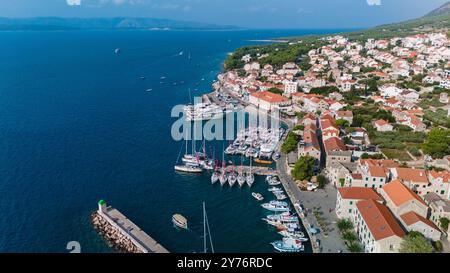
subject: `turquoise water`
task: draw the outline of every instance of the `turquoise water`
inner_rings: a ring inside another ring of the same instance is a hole
[[[209,175],[179,175],[172,170],[182,143],[171,139],[170,128],[175,119],[169,116],[173,105],[189,102],[188,88],[193,89],[193,96],[209,92],[211,83],[221,69],[221,64],[227,53],[240,46],[251,44],[248,40],[312,33],[307,31],[269,31],[201,32],[92,31],[44,32],[0,32],[0,231],[0,252],[65,252],[68,241],[79,241],[83,252],[107,252],[111,251],[89,224],[89,215],[96,207],[97,201],[102,198],[120,210],[172,252],[199,252],[203,250],[202,200],[206,202],[211,231],[216,252],[273,252],[270,242],[281,237],[261,220],[266,213],[252,197],[249,189],[228,188],[210,184]],[[172,228],[171,215],[176,212],[183,214],[189,221],[190,231],[180,231]],[[263,178],[258,178],[252,190],[270,196]],[[191,52],[192,59],[177,55],[180,51]],[[123,52],[116,56],[113,50],[119,46]],[[222,143],[207,143],[220,150]],[[314,33],[333,32],[325,29]],[[162,75],[168,78],[160,84]]]

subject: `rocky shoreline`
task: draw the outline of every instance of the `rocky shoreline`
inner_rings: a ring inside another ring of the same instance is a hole
[[[94,228],[106,241],[108,246],[111,247],[120,252],[127,253],[143,253],[140,249],[134,245],[132,241],[121,233],[118,229],[113,226],[95,211],[91,215],[91,222]]]

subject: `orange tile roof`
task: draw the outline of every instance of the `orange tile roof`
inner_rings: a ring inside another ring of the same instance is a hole
[[[384,167],[378,166],[369,166],[368,168],[369,172],[372,177],[386,177],[387,175],[387,171]]]
[[[382,188],[384,191],[396,206],[399,206],[407,202],[412,201],[418,201],[424,205],[427,206],[425,202],[415,193],[408,187],[401,182],[399,179],[392,181],[389,183],[385,184]]]
[[[401,165],[393,160],[385,159],[378,159],[380,160],[374,159],[360,159],[360,161],[361,165],[374,166],[380,166],[390,168],[394,167],[398,167]]]
[[[307,124],[304,128],[304,131],[308,131],[309,130],[315,133],[316,133],[317,129],[316,125],[312,123]]]
[[[431,221],[416,213],[412,211],[399,216],[404,222],[405,224],[409,226],[418,222],[422,222],[434,229],[439,230],[439,228]]]
[[[263,91],[265,92],[260,92],[252,93],[251,96],[255,97],[261,100],[263,100],[270,103],[280,103],[287,102],[288,100],[288,99],[278,94],[273,93],[268,91]]]
[[[428,172],[429,175],[435,179],[442,178],[443,182],[446,183],[450,183],[450,172],[448,171],[437,172],[433,170],[432,170]]]
[[[315,133],[311,131],[305,131],[303,137],[304,141],[306,145],[307,146],[311,146],[318,150],[320,150],[320,146],[318,140],[318,139]]]
[[[418,169],[404,168],[395,168],[397,174],[396,178],[401,180],[404,181],[409,181],[417,183],[428,183],[428,179],[425,170]]]
[[[347,148],[343,141],[340,138],[336,137],[332,137],[324,141],[325,150],[328,151],[347,151]]]
[[[338,190],[340,194],[343,199],[354,199],[363,200],[372,199],[378,201],[383,201],[382,197],[375,192],[372,188],[358,187],[343,187],[338,189]]]
[[[339,117],[353,117],[353,115],[352,111],[337,111],[336,115]]]
[[[361,180],[362,178],[362,174],[358,173],[352,173],[351,175],[353,179]]]
[[[381,126],[389,124],[386,120],[381,119],[376,121],[375,120],[375,124],[378,126]]]
[[[379,240],[393,236],[404,237],[405,233],[392,214],[386,206],[379,203],[371,199],[367,200],[361,201],[356,204],[356,205],[360,213],[368,227],[375,240]]]

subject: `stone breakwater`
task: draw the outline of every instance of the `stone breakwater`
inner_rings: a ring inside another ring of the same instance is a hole
[[[112,247],[118,251],[128,253],[143,253],[130,239],[122,234],[117,228],[113,226],[95,211],[91,215],[91,221],[95,229],[107,242],[108,246]]]

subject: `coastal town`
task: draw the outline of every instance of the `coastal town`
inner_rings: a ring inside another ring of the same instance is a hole
[[[341,35],[318,38],[316,42],[292,41],[286,45],[276,44],[266,47],[249,48],[230,54],[225,70],[214,84],[216,94],[235,98],[262,111],[271,112],[280,111],[282,120],[289,124],[289,129],[280,148],[281,157],[276,158],[278,174],[292,201],[305,212],[302,221],[319,229],[320,233],[311,235],[314,249],[318,252],[353,252],[382,253],[409,252],[416,247],[421,252],[448,252],[450,242],[448,238],[450,215],[450,41],[446,30],[381,39],[354,40]],[[291,48],[301,48],[304,54],[298,54],[294,60],[284,62],[277,57]]]

